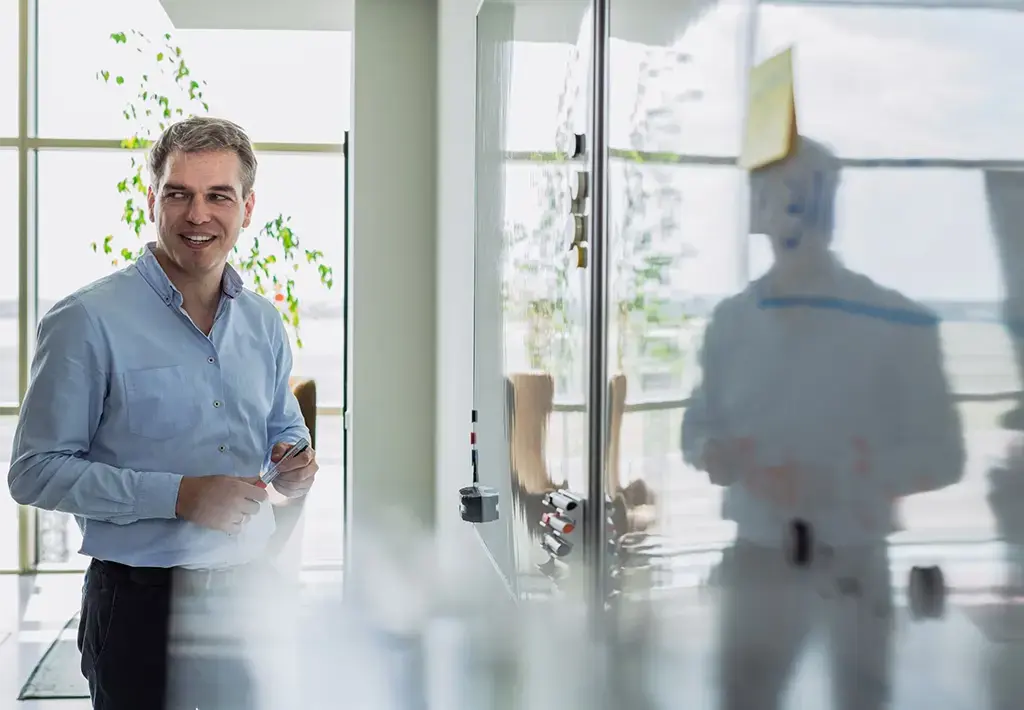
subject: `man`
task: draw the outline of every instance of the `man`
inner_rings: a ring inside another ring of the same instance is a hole
[[[170,126],[151,147],[148,210],[158,236],[136,263],[86,287],[59,302],[40,322],[31,381],[22,406],[8,479],[13,498],[21,504],[74,514],[83,532],[82,553],[93,558],[84,584],[79,637],[83,668],[96,710],[161,709],[169,692],[167,671],[168,626],[173,589],[204,590],[229,587],[260,561],[275,527],[267,491],[258,485],[261,468],[309,435],[289,385],[292,357],[281,317],[270,302],[246,289],[227,259],[252,215],[257,162],[244,130],[225,120],[196,116]],[[311,488],[318,466],[311,450],[287,461],[273,487],[286,497],[302,496]],[[209,707],[184,697],[182,705]]]
[[[878,710],[888,701],[892,596],[886,538],[896,527],[894,503],[901,497],[953,485],[962,477],[964,454],[961,425],[944,376],[937,319],[918,304],[843,267],[829,248],[833,232],[833,208],[840,175],[838,159],[822,145],[802,138],[793,157],[751,175],[751,232],[769,236],[775,261],[765,276],[717,307],[704,335],[702,377],[683,419],[684,458],[726,489],[723,514],[736,523],[736,543],[725,554],[718,578],[722,581],[721,649],[722,707],[777,709],[788,677],[820,613],[827,626],[835,709]],[[812,550],[809,567],[794,567],[786,555],[795,521],[806,523]]]

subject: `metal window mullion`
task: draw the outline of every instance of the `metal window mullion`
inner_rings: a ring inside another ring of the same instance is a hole
[[[588,429],[588,447],[587,506],[583,519],[583,550],[588,581],[589,607],[596,625],[593,630],[600,634],[603,628],[601,621],[607,600],[606,549],[605,461],[607,457],[607,342],[608,330],[607,285],[609,273],[608,264],[608,184],[607,175],[609,144],[607,126],[608,109],[610,0],[594,0],[592,19],[592,80],[590,172],[593,189],[590,214],[590,281]]]
[[[30,144],[37,131],[37,0],[19,0],[18,133],[18,362],[19,405],[28,389],[30,363],[34,347],[36,319],[37,290],[36,286],[37,266],[36,260],[37,188],[36,151]],[[36,532],[36,515],[34,509],[22,505],[19,509],[19,572],[31,573],[37,567]]]

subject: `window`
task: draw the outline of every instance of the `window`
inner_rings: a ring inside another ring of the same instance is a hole
[[[995,303],[1003,297],[1004,288],[998,248],[989,224],[983,172],[970,170],[916,169],[912,170],[848,169],[843,173],[836,215],[835,247],[850,268],[865,274],[885,286],[897,289],[910,298],[934,302]]]
[[[1021,387],[1010,335],[1002,320],[1006,287],[1003,276],[1006,268],[1020,274],[1020,268],[1001,264],[1002,254],[1013,254],[1013,245],[1000,246],[990,223],[983,173],[971,170],[845,170],[837,214],[837,250],[850,268],[927,305],[943,318],[942,339],[950,387],[959,394],[985,394],[1016,391]]]
[[[800,132],[828,143],[843,157],[933,157],[974,159],[1024,157],[1024,137],[1018,129],[1024,119],[1024,72],[1018,60],[1020,43],[1024,40],[1024,16],[1015,11],[926,8],[890,8],[779,6],[766,4],[759,9],[758,57],[762,59],[790,45],[795,45]]]
[[[585,133],[587,128],[585,73],[580,72],[579,48],[566,44],[517,41],[513,43],[506,143],[509,151],[556,151],[564,148],[557,144],[558,129],[562,127],[569,132]]]
[[[12,137],[18,134],[18,107],[19,85],[18,79],[19,63],[19,4],[18,0],[0,0],[0,94],[3,98],[0,102],[0,137]]]
[[[742,107],[741,94],[743,35],[748,14],[743,3],[724,0],[692,22],[688,12],[682,31],[677,38],[663,44],[642,43],[620,39],[612,39],[609,56],[611,70],[609,112],[610,147],[653,152],[698,155],[730,156],[738,154]],[[665,19],[641,10],[636,12],[637,18],[646,17],[646,24]],[[612,36],[619,34],[613,14]],[[620,30],[629,37],[627,26]]]
[[[16,570],[19,566],[19,507],[11,497],[8,485],[2,485],[0,489],[0,570]],[[10,468],[10,458],[17,421],[17,416],[1,416],[0,421],[0,467],[5,472]]]
[[[19,253],[16,236],[19,229],[19,216],[18,159],[16,150],[0,149],[0,233],[8,235],[5,241],[5,258],[0,261],[0,405],[15,405],[19,402],[18,381],[18,292],[19,287],[18,270]]]
[[[540,164],[512,163],[506,166],[505,191],[505,248],[501,289],[504,296],[504,364],[506,373],[542,370],[550,372],[555,380],[556,396],[582,399],[585,388],[586,357],[584,296],[589,273],[577,268],[573,255],[567,248],[572,239],[571,220],[567,196],[569,175],[577,169],[565,163]]]
[[[302,557],[303,562],[308,565],[336,563],[344,558],[344,472],[343,449],[344,434],[343,421],[341,415],[320,415],[317,420],[316,453],[320,470],[317,475],[315,485],[308,495],[305,506]]]
[[[322,251],[325,262],[334,269],[335,286],[329,290],[322,286],[317,271],[307,266],[300,267],[295,277],[300,303],[302,348],[293,347],[295,375],[316,379],[319,406],[338,406],[343,402],[344,362],[343,280],[345,268],[344,237],[345,223],[344,202],[346,186],[344,181],[345,159],[341,153],[329,154],[267,154],[258,156],[259,168],[256,186],[256,203],[250,235],[256,234],[264,223],[280,214],[292,217],[291,224],[301,248]]]
[[[39,203],[38,218],[38,272],[39,314],[44,314],[59,300],[77,289],[125,265],[101,253],[94,253],[90,246],[92,242],[102,243],[105,235],[114,233],[123,244],[127,228],[118,223],[125,201],[117,189],[118,182],[131,174],[131,154],[127,151],[93,151],[85,152],[54,150],[39,151],[38,164]]]
[[[742,286],[737,235],[741,230],[739,204],[744,192],[744,173],[734,167],[643,163],[615,159],[609,172],[610,272],[608,291],[610,302],[609,368],[627,375],[629,400],[635,401],[656,396],[681,398],[692,386],[697,376],[697,345],[703,321],[717,301],[738,291]]]
[[[127,125],[121,113],[126,100],[134,97],[143,74],[151,74],[157,65],[156,54],[163,49],[163,34],[169,32],[195,78],[208,82],[205,92],[212,113],[229,118],[245,127],[254,141],[342,143],[349,116],[349,33],[334,32],[174,30],[158,0],[98,0],[87,3],[70,0],[39,0],[39,135],[66,138],[122,138]],[[135,45],[116,44],[109,35],[134,29],[143,32],[154,44],[138,43],[145,51],[135,52]],[[124,86],[103,85],[95,76],[101,69],[126,78]],[[340,85],[326,91],[322,82],[325,68]]]

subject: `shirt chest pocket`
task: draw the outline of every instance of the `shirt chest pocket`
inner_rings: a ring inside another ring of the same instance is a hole
[[[128,370],[123,374],[125,387],[128,427],[132,434],[154,440],[167,440],[179,435],[195,425],[198,417],[198,400],[195,394],[195,388],[184,367],[180,366]]]

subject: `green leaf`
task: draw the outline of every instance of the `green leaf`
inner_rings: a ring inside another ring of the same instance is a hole
[[[123,76],[117,76],[115,80],[116,84],[121,85],[125,84],[125,80]]]
[[[126,34],[122,32],[116,32],[118,33],[113,33],[109,36],[115,43],[122,44],[126,44],[127,40]]]

